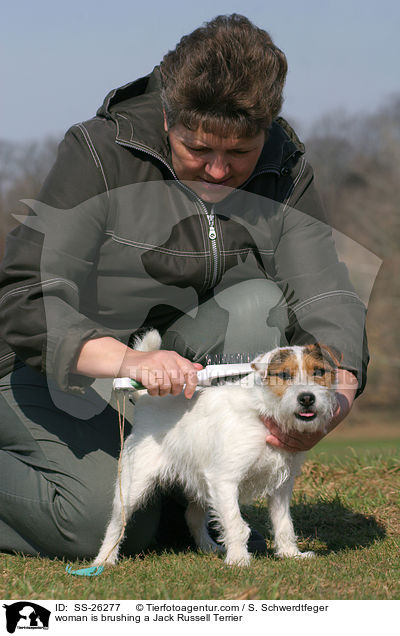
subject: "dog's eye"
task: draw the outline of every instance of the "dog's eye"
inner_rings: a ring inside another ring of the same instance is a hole
[[[323,368],[315,368],[313,374],[313,376],[318,377],[322,377],[326,374],[326,370]]]
[[[291,380],[292,378],[292,376],[290,372],[286,371],[282,371],[282,372],[277,373],[277,377],[285,381]]]
[[[280,380],[285,381],[289,381],[293,380],[293,376],[290,371],[271,372],[271,370],[268,374],[269,378],[277,378]]]

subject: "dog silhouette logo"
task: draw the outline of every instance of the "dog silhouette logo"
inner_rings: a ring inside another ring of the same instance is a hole
[[[8,632],[12,634],[14,633],[16,629],[48,629],[49,621],[51,612],[45,608],[35,603],[31,602],[20,601],[12,604],[4,604],[3,606],[6,612],[6,627]]]

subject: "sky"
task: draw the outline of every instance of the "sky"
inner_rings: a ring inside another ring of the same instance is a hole
[[[285,0],[271,2],[267,0],[205,0],[193,3],[177,0],[147,2],[134,0],[50,0],[17,0],[3,5],[0,29],[0,139],[23,141],[62,135],[72,124],[91,118],[109,91],[150,72],[168,50],[173,49],[181,37],[216,15],[235,12],[244,14],[256,24],[269,32],[275,42],[287,55],[289,67],[283,113],[305,135],[320,117],[333,112],[341,114],[370,113],[382,106],[396,93],[400,93],[400,3],[396,0]]]

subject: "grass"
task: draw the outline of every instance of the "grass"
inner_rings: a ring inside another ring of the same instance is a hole
[[[388,439],[378,440],[372,439],[368,440],[352,439],[334,439],[330,441],[323,440],[313,449],[309,453],[309,458],[317,458],[321,461],[329,461],[332,459],[339,459],[348,456],[357,456],[361,457],[365,456],[366,460],[379,456],[395,456],[400,457],[400,439]]]
[[[106,570],[100,577],[90,578],[71,577],[64,573],[66,563],[61,561],[15,555],[2,555],[2,573],[0,581],[0,599],[15,599],[254,599],[398,599],[400,595],[399,549],[400,545],[400,459],[395,447],[375,443],[373,450],[366,444],[350,451],[347,440],[345,445],[338,444],[312,453],[296,483],[292,506],[292,513],[301,548],[316,551],[317,558],[310,560],[276,560],[268,537],[268,555],[255,557],[250,568],[227,567],[219,556],[202,555],[192,551],[150,553],[131,559],[123,559],[117,567]],[[244,510],[244,515],[251,524],[264,534],[269,532],[267,509],[264,501],[259,501]],[[82,562],[75,562],[73,567],[83,567]]]

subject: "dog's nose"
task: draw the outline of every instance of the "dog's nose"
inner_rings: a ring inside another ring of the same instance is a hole
[[[313,393],[307,392],[303,392],[298,395],[298,402],[304,407],[309,407],[315,403],[315,396]]]

